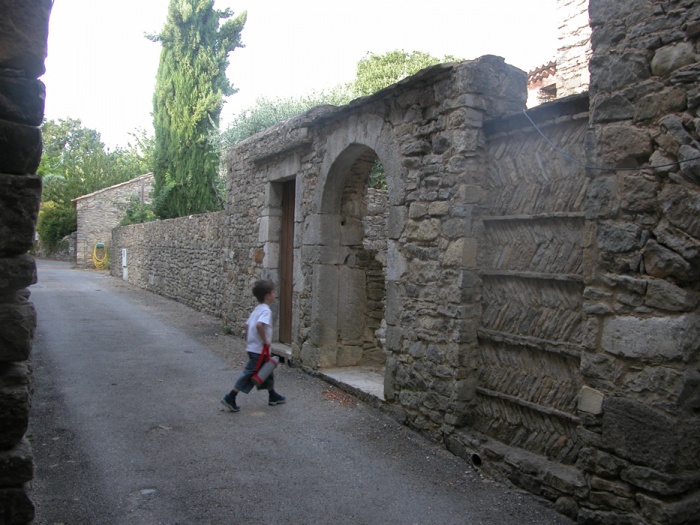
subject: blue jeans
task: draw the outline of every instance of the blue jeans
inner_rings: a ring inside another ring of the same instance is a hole
[[[260,358],[260,354],[248,352],[249,359],[242,373],[235,383],[234,388],[239,391],[243,392],[247,394],[257,385],[251,378],[255,373]],[[274,387],[274,377],[272,373],[259,388],[261,390],[267,390],[272,391]]]

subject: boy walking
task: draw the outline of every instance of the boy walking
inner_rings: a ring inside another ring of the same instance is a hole
[[[254,283],[252,291],[259,303],[249,317],[246,323],[246,351],[249,357],[248,362],[233,388],[221,401],[230,411],[235,412],[241,410],[236,401],[236,397],[239,392],[249,393],[255,384],[252,379],[258,365],[264,346],[270,347],[272,334],[272,312],[269,305],[273,303],[276,297],[274,283],[269,280],[259,280]],[[272,373],[258,389],[269,391],[268,405],[272,406],[285,403],[287,399],[274,390],[274,378]]]

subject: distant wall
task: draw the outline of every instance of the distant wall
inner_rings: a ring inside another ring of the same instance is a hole
[[[77,198],[73,200],[77,210],[76,264],[80,267],[94,267],[93,260],[93,251],[97,243],[110,244],[111,230],[116,227],[124,216],[127,205],[134,195],[144,203],[149,203],[154,180],[153,175],[149,173],[119,184]]]
[[[223,282],[222,262],[223,252],[224,212],[219,212],[121,227],[113,229],[111,239],[111,274],[122,278],[139,287],[178,301],[198,310],[217,316],[221,315],[221,301]],[[122,249],[126,251],[126,261],[124,261]]]
[[[590,0],[557,0],[557,11],[559,42],[556,60],[557,73],[556,77],[557,97],[559,98],[587,91],[590,77],[588,67],[591,54],[591,29],[589,23],[588,5]]]

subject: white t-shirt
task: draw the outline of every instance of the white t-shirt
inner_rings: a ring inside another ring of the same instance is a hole
[[[257,323],[262,322],[265,326],[265,331],[268,341],[271,341],[272,333],[272,312],[268,304],[261,303],[252,312],[247,321],[247,335],[246,352],[261,354],[264,343],[257,330]]]

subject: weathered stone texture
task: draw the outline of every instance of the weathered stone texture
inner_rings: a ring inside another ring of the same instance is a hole
[[[42,150],[40,126],[43,119],[45,88],[38,78],[44,71],[49,16],[52,5],[51,0],[0,0],[0,122],[0,522],[15,525],[30,523],[34,516],[34,508],[28,494],[26,485],[33,476],[31,448],[24,438],[28,425],[30,402],[29,368],[27,364],[37,319],[26,288],[37,281],[34,259],[25,254],[32,245],[41,192],[41,181],[35,176]]]
[[[619,477],[630,485],[631,494],[606,490],[609,504],[631,520],[648,523],[686,523],[697,517],[700,417],[685,404],[695,396],[697,382],[693,371],[700,367],[698,297],[700,230],[697,226],[699,177],[695,157],[700,156],[695,111],[699,84],[697,22],[700,18],[700,5],[689,0],[649,2],[590,0],[593,52],[591,64],[592,133],[587,152],[588,163],[611,169],[591,172],[591,188],[606,188],[596,194],[589,191],[587,216],[594,220],[596,232],[584,255],[597,270],[587,278],[588,316],[601,321],[600,347],[582,363],[583,380],[604,395],[603,412],[597,418],[582,420],[589,436],[601,435],[600,445],[627,465],[614,474],[595,463],[580,463],[584,471],[610,480]],[[604,522],[612,519],[600,511],[592,498],[579,513],[579,520]]]
[[[223,283],[221,268],[223,251],[223,212],[214,213],[120,227],[113,230],[111,237],[111,272],[140,287],[176,300],[193,308],[215,315],[222,315],[221,295]],[[126,261],[122,258],[126,249]],[[254,298],[246,296],[249,301]]]
[[[590,37],[591,31],[588,21],[588,0],[559,0],[556,6],[559,31],[559,45],[556,59],[557,75],[557,97],[562,97],[587,91],[589,82],[588,63],[591,53]]]
[[[32,246],[34,239],[34,227],[38,214],[41,192],[41,182],[38,177],[26,176],[12,176],[0,174],[0,207],[3,211],[3,219],[0,223],[0,254],[11,255],[26,253]]]

